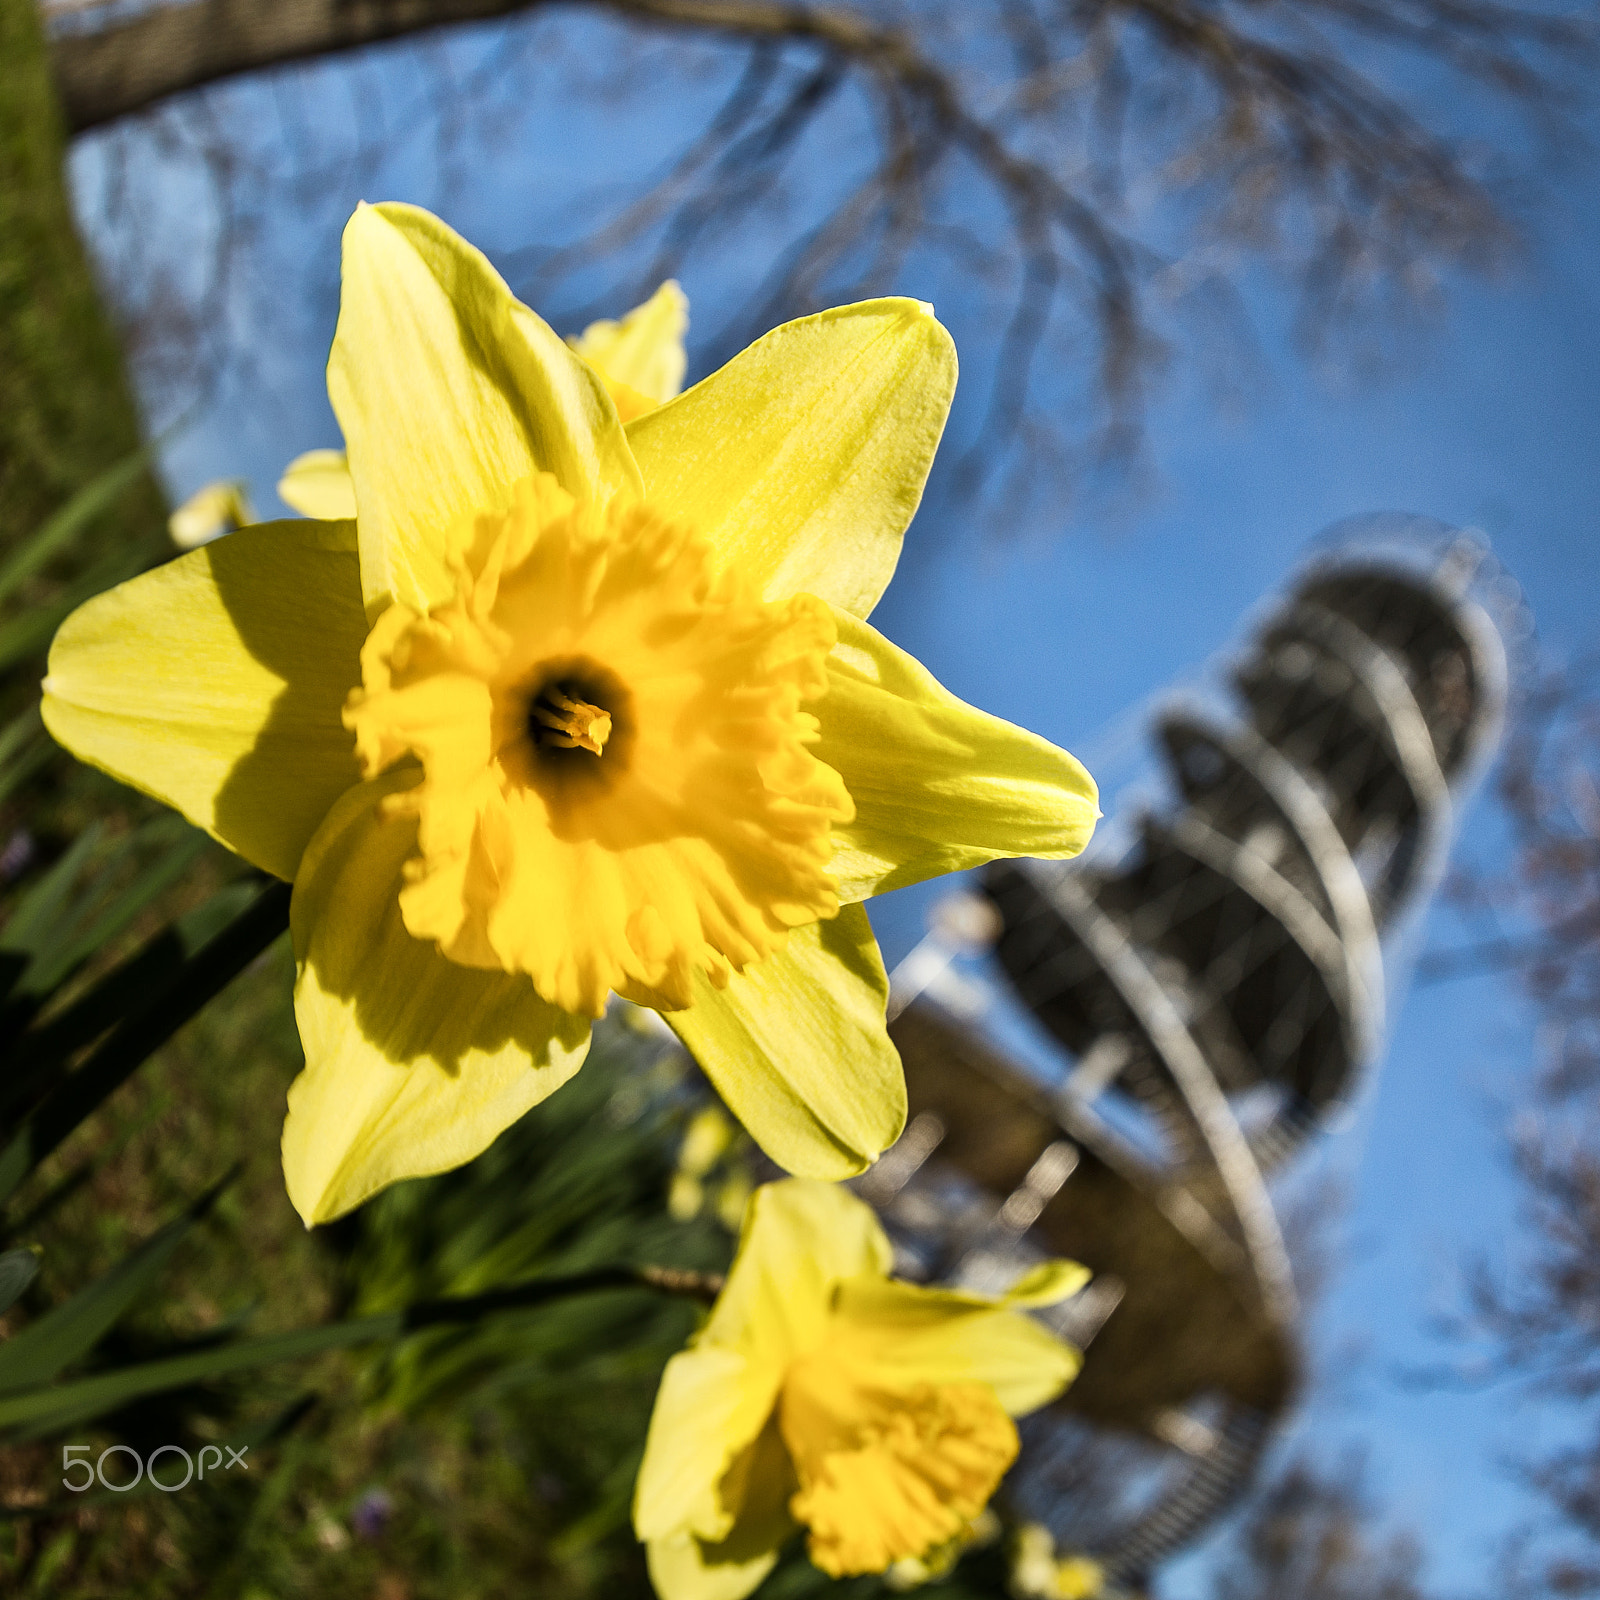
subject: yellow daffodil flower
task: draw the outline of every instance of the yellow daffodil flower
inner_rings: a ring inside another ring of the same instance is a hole
[[[303,452],[290,462],[276,485],[280,500],[305,516],[329,521],[354,520],[356,516],[355,495],[345,451],[325,448]]]
[[[704,1328],[667,1365],[656,1401],[635,1494],[634,1531],[647,1546],[651,1576],[661,1600],[739,1600],[762,1581],[789,1536],[804,1526],[812,1562],[833,1577],[885,1571],[902,1561],[923,1559],[966,1534],[1016,1456],[1019,1441],[1011,1419],[1049,1402],[1077,1375],[1080,1355],[1023,1312],[1077,1292],[1089,1275],[1069,1262],[1045,1262],[1000,1300],[891,1280],[892,1247],[869,1207],[841,1188],[801,1178],[760,1187],[750,1202],[733,1268]]]
[[[249,502],[246,484],[235,480],[223,480],[206,484],[174,511],[168,521],[169,535],[179,550],[192,550],[254,521],[254,514]]]
[[[327,374],[358,516],[249,526],[88,602],[57,633],[43,695],[47,727],[76,754],[168,803],[262,869],[294,882],[295,1005],[307,1066],[291,1088],[282,1148],[289,1195],[308,1223],[335,1218],[394,1180],[459,1166],[578,1069],[609,991],[662,1010],[738,1119],[786,1170],[832,1179],[859,1172],[899,1135],[905,1084],[884,1027],[887,980],[861,902],[873,893],[1010,854],[1065,857],[1083,848],[1097,815],[1093,782],[1066,752],[958,701],[864,620],[889,580],[943,425],[956,374],[952,345],[925,305],[888,299],[837,309],[779,327],[703,382],[624,427],[600,377],[510,292],[482,255],[425,211],[386,204],[358,209],[345,230],[341,310]]]
[[[684,338],[688,327],[688,300],[675,280],[666,280],[650,299],[617,321],[603,320],[592,323],[569,344],[601,377],[624,423],[632,422],[680,393],[687,366]]]
[[[736,1130],[719,1106],[709,1105],[699,1110],[690,1121],[680,1146],[676,1168],[669,1185],[667,1210],[674,1220],[686,1222],[698,1215],[705,1201],[704,1180],[734,1141]]]
[[[666,280],[650,299],[616,321],[598,320],[567,342],[601,378],[616,407],[620,421],[627,424],[679,394],[688,362],[683,340],[688,328],[688,300],[675,280]],[[354,490],[345,452],[318,448],[293,459],[276,486],[282,501],[309,517],[334,520],[356,518]]]

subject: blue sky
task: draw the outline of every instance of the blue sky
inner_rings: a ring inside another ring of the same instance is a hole
[[[1057,537],[963,538],[960,509],[932,506],[912,529],[901,570],[874,620],[959,694],[1067,745],[1091,762],[1121,759],[1134,709],[1237,637],[1246,612],[1290,576],[1313,535],[1343,516],[1393,507],[1483,528],[1529,598],[1545,645],[1559,657],[1600,640],[1600,547],[1595,525],[1600,452],[1600,166],[1575,154],[1536,216],[1524,267],[1500,286],[1455,285],[1444,320],[1398,347],[1386,380],[1339,388],[1315,378],[1274,333],[1283,309],[1267,289],[1250,291],[1264,328],[1261,369],[1243,409],[1219,407],[1205,383],[1180,377],[1161,394],[1150,421],[1155,477],[1143,493]],[[1392,1519],[1421,1533],[1435,1584],[1452,1595],[1480,1588],[1496,1541],[1528,1507],[1508,1483],[1501,1460],[1560,1424],[1513,1393],[1415,1392],[1396,1374],[1440,1357],[1425,1323],[1451,1301],[1462,1260],[1474,1250],[1505,1259],[1516,1207],[1500,1132],[1533,1058],[1531,1025],[1506,987],[1484,981],[1416,990],[1394,1022],[1386,1060],[1349,1131],[1327,1140],[1318,1159],[1341,1176],[1350,1202],[1338,1272],[1314,1318],[1319,1374],[1299,1437],[1330,1463],[1349,1440],[1362,1444]],[[401,117],[395,150],[348,195],[280,207],[254,251],[258,273],[283,287],[271,324],[232,329],[259,362],[251,387],[229,391],[167,450],[166,472],[178,496],[215,476],[247,476],[264,515],[278,510],[270,487],[285,460],[305,447],[339,442],[320,387],[336,282],[335,236],[325,219],[357,198],[406,198],[433,205],[493,253],[533,229],[566,229],[585,186],[628,176],[641,150],[717,87],[715,73],[689,79],[652,127],[573,129],[552,111],[526,111],[518,147],[443,177]],[[143,179],[156,199],[149,227],[206,231],[205,195],[188,170],[145,149]],[[691,334],[691,378],[708,313],[750,267],[750,244],[685,285],[699,314]],[[910,893],[875,904],[875,921],[891,963],[919,937],[927,896]],[[337,122],[342,68],[322,68],[296,80],[309,129]],[[271,142],[278,103],[251,87],[225,90],[214,103]],[[74,168],[89,212],[104,170],[104,143],[81,145]],[[915,265],[900,288],[960,309],[960,292]],[[1202,1593],[1203,1558],[1171,1571],[1164,1592],[1184,1600]],[[1467,849],[1494,851],[1494,819],[1482,802],[1466,820]],[[968,372],[983,368],[987,332],[956,326]],[[398,56],[369,69],[399,82],[408,70]]]

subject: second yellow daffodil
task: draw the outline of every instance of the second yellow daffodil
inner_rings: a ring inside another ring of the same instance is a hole
[[[869,1207],[839,1187],[790,1179],[758,1189],[748,1206],[734,1266],[704,1328],[667,1365],[654,1408],[634,1501],[635,1532],[647,1544],[652,1580],[662,1600],[740,1600],[761,1582],[789,1537],[804,1527],[811,1561],[834,1578],[885,1571],[898,1562],[924,1561],[967,1534],[1018,1452],[1013,1419],[1050,1401],[1077,1375],[1080,1354],[1025,1314],[1025,1308],[1054,1303],[1080,1290],[1089,1274],[1071,1262],[1051,1261],[1035,1267],[1001,1299],[901,1282],[888,1277],[894,1251]]]
[[[389,1182],[462,1164],[577,1069],[610,991],[661,1009],[756,1141],[791,1172],[836,1179],[864,1169],[901,1131],[905,1085],[884,1025],[886,978],[861,902],[873,893],[1006,855],[1073,856],[1097,817],[1094,785],[1072,756],[960,702],[864,621],[889,580],[940,436],[955,381],[954,348],[927,306],[901,299],[845,307],[781,326],[689,391],[623,421],[602,376],[514,297],[482,255],[425,211],[385,204],[358,209],[345,230],[342,303],[327,380],[346,443],[353,517],[248,526],[85,604],[59,630],[45,683],[44,720],[68,749],[170,804],[263,870],[294,882],[295,1004],[307,1065],[291,1089],[282,1146],[289,1195],[309,1223],[337,1217]],[[658,363],[639,380],[661,392],[679,380]],[[613,361],[628,355],[626,319],[608,334]],[[633,346],[660,355],[659,329]]]

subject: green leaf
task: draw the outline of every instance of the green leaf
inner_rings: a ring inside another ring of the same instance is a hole
[[[42,997],[51,993],[85,961],[120,932],[185,873],[206,844],[206,835],[174,818],[164,818],[139,831],[138,843],[147,843],[153,838],[171,837],[170,846],[126,887],[110,898],[108,903],[94,907],[94,914],[80,916],[76,921],[90,924],[74,938],[60,940],[46,959],[37,961],[18,986],[22,992]]]
[[[258,892],[249,904],[151,992],[144,1002],[128,1013],[80,1067],[65,1077],[27,1114],[0,1153],[0,1203],[8,1199],[27,1174],[104,1102],[159,1046],[287,930],[290,884],[275,882]]]
[[[157,993],[177,969],[253,902],[260,888],[259,879],[245,878],[223,887],[201,905],[185,913],[46,1022],[22,1034],[8,1052],[4,1079],[0,1079],[0,1116],[26,1096],[35,1094],[63,1072],[71,1057]]]
[[[91,480],[16,549],[0,568],[0,603],[26,579],[62,550],[97,517],[111,508],[119,497],[143,474],[160,441],[156,440],[127,456]]]
[[[37,1274],[40,1260],[33,1250],[15,1249],[0,1254],[0,1314],[4,1313],[19,1299]]]
[[[145,1289],[155,1282],[180,1243],[211,1206],[235,1173],[230,1173],[205,1192],[181,1214],[103,1276],[0,1345],[0,1395],[49,1383],[65,1368],[85,1356]]]

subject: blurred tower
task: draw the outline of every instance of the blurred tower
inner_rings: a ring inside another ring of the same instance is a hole
[[[913,1118],[902,1141],[859,1185],[884,1216],[910,1272],[978,1287],[1001,1287],[1035,1256],[1065,1254],[1092,1267],[1095,1282],[1057,1313],[1057,1327],[1087,1349],[1083,1374],[1062,1401],[1024,1426],[1025,1454],[1012,1491],[1015,1508],[1103,1567],[1112,1591],[1132,1589],[1241,1491],[1295,1388],[1296,1291],[1267,1179],[1357,1091],[1383,1034],[1388,956],[1438,880],[1451,831],[1452,800],[1479,776],[1499,737],[1508,683],[1505,637],[1527,630],[1514,587],[1475,538],[1407,519],[1384,518],[1341,529],[1230,661],[1222,692],[1167,703],[1152,724],[1172,793],[1163,805],[1107,822],[1108,841],[1079,863],[999,863],[983,877],[983,894],[946,902],[927,941],[897,970],[891,1030],[905,1062]],[[1008,1039],[999,1014],[1019,1000],[1054,1052],[1044,1066]],[[990,946],[1009,998],[951,970],[953,956]]]

